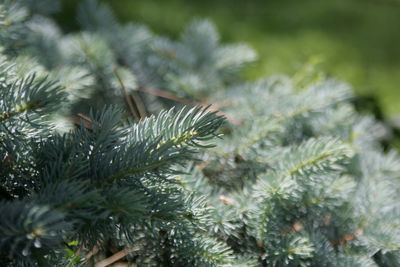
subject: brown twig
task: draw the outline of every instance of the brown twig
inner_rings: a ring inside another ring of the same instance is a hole
[[[105,267],[112,264],[117,261],[126,256],[132,252],[136,250],[135,246],[130,248],[127,248],[118,252],[111,256],[95,264],[95,267]]]
[[[89,117],[81,113],[78,113],[77,116],[82,119],[90,123],[93,123],[92,119]]]
[[[121,87],[121,90],[124,96],[124,98],[132,116],[136,119],[138,120],[142,117],[139,108],[134,103],[134,102],[128,93],[124,84],[121,78],[116,69],[113,70],[113,71]]]
[[[144,104],[140,96],[137,92],[132,92],[131,96],[133,97],[134,101],[136,104],[140,117],[140,118],[144,118],[148,115]]]
[[[147,88],[139,87],[138,91],[145,93],[150,94],[163,98],[171,100],[187,105],[191,106],[195,106],[198,104],[184,98],[179,97],[171,93],[155,89],[151,88]]]
[[[91,130],[92,128],[93,130],[93,120],[89,117],[81,113],[78,113],[76,116],[70,117],[70,120],[75,124],[79,126],[81,126],[81,125],[86,128]]]
[[[163,98],[175,101],[186,105],[193,106],[207,106],[209,105],[193,102],[184,98],[179,97],[171,93],[151,88],[146,88],[140,87],[139,90],[141,92],[150,94]],[[209,110],[212,111],[216,111],[217,115],[221,115],[225,117],[231,123],[236,125],[240,125],[242,122],[236,119],[224,112],[218,110],[217,107],[213,106],[209,106]],[[227,104],[226,103],[221,106],[226,106]]]
[[[85,260],[88,261],[88,260],[99,252],[99,250],[98,246],[94,246],[92,250],[85,256]]]
[[[204,162],[203,161],[200,165],[199,163],[198,167],[201,171],[202,170],[207,167],[210,163],[212,161],[208,160]]]

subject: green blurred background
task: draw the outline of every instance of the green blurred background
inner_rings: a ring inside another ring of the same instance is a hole
[[[103,0],[112,6],[120,21],[125,22],[132,21],[147,24],[154,32],[165,35],[177,36],[184,26],[194,17],[209,18],[217,25],[223,41],[246,42],[256,49],[260,56],[260,60],[248,70],[246,75],[251,78],[280,73],[293,75],[309,64],[314,65],[322,72],[350,83],[359,95],[376,103],[386,116],[392,117],[400,113],[400,51],[400,0],[274,0],[190,0]],[[64,0],[64,8],[59,20],[67,30],[74,30],[76,26],[73,22],[76,4],[80,0]]]

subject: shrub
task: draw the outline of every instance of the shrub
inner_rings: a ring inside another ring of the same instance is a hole
[[[400,159],[396,151],[384,152],[379,141],[387,132],[384,126],[369,116],[357,114],[350,101],[354,97],[349,86],[333,79],[314,75],[293,78],[279,76],[244,82],[240,75],[243,66],[256,60],[256,53],[244,44],[221,44],[214,26],[207,20],[197,20],[189,24],[176,41],[153,34],[145,26],[134,24],[120,25],[107,7],[92,0],[84,1],[80,7],[78,17],[83,32],[64,34],[49,16],[58,6],[57,1],[21,1],[2,1],[0,38],[2,45],[0,96],[0,261],[3,266],[104,266],[116,263],[137,266],[393,266],[399,265],[399,179]]]

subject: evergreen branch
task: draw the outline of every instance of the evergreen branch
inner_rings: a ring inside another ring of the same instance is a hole
[[[54,82],[48,82],[47,78],[37,79],[34,74],[21,80],[18,80],[0,90],[0,123],[28,112],[31,113],[42,114],[47,113],[55,109],[55,103],[59,102],[62,98],[61,87]]]
[[[278,169],[289,176],[301,175],[310,171],[315,172],[320,171],[327,167],[330,168],[334,167],[333,163],[337,162],[345,158],[350,156],[352,152],[349,147],[336,139],[328,138],[315,139],[311,138],[296,148],[291,149],[282,155],[281,162],[278,163]]]
[[[268,120],[263,119],[250,123],[250,125],[245,125],[243,130],[239,130],[234,134],[240,138],[241,144],[238,146],[237,153],[242,153],[253,145],[260,142],[260,141],[268,139],[269,136],[275,134],[281,130],[279,123],[279,119],[278,121],[269,119]]]
[[[119,110],[113,109],[104,111],[96,116],[91,116],[96,123],[92,123],[90,131],[84,128],[79,129],[76,133],[66,137],[71,140],[86,140],[85,149],[89,155],[90,166],[97,166],[94,172],[99,174],[108,181],[118,180],[131,175],[136,176],[151,173],[176,173],[169,167],[185,162],[192,155],[194,147],[209,147],[203,143],[218,134],[216,132],[223,122],[223,118],[200,108],[194,108],[190,110],[184,109],[173,115],[173,110],[161,113],[157,118],[153,116],[137,123],[131,128],[117,128],[118,119],[121,115]],[[113,149],[113,153],[107,152],[111,148]]]
[[[22,104],[21,106],[17,106],[14,110],[11,110],[6,113],[0,114],[0,122],[4,121],[5,120],[16,116],[27,111],[32,111],[42,106],[40,103],[41,102],[32,102],[28,104]]]
[[[70,225],[65,223],[63,214],[57,211],[52,210],[47,207],[27,204],[20,201],[16,202],[0,202],[0,249],[11,258],[18,257],[23,260],[23,257],[31,256],[36,250],[54,249],[58,247],[61,241],[60,235],[61,231],[67,230]]]
[[[223,117],[216,116],[215,112],[208,112],[207,108],[196,107],[189,110],[185,108],[182,109],[175,114],[173,114],[173,109],[162,112],[156,117],[152,116],[149,118],[140,122],[133,127],[131,136],[134,140],[141,141],[145,141],[151,139],[156,139],[161,138],[159,148],[168,143],[171,142],[176,146],[186,144],[194,146],[207,146],[205,145],[201,145],[200,142],[209,140],[217,135],[216,130],[222,125],[224,121]]]

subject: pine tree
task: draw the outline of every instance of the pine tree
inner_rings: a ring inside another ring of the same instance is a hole
[[[143,25],[135,24],[120,25],[110,9],[94,0],[82,1],[77,13],[82,32],[65,34],[51,17],[60,7],[59,1],[2,0],[1,5],[0,126],[0,266],[108,266],[118,262],[133,266],[394,266],[400,265],[399,200],[400,158],[396,150],[384,151],[380,141],[391,132],[371,116],[359,114],[351,103],[354,97],[348,85],[315,72],[301,72],[294,77],[276,76],[245,82],[241,74],[244,66],[256,61],[256,53],[245,44],[221,44],[216,28],[208,20],[196,20],[189,24],[177,40],[156,35]]]

